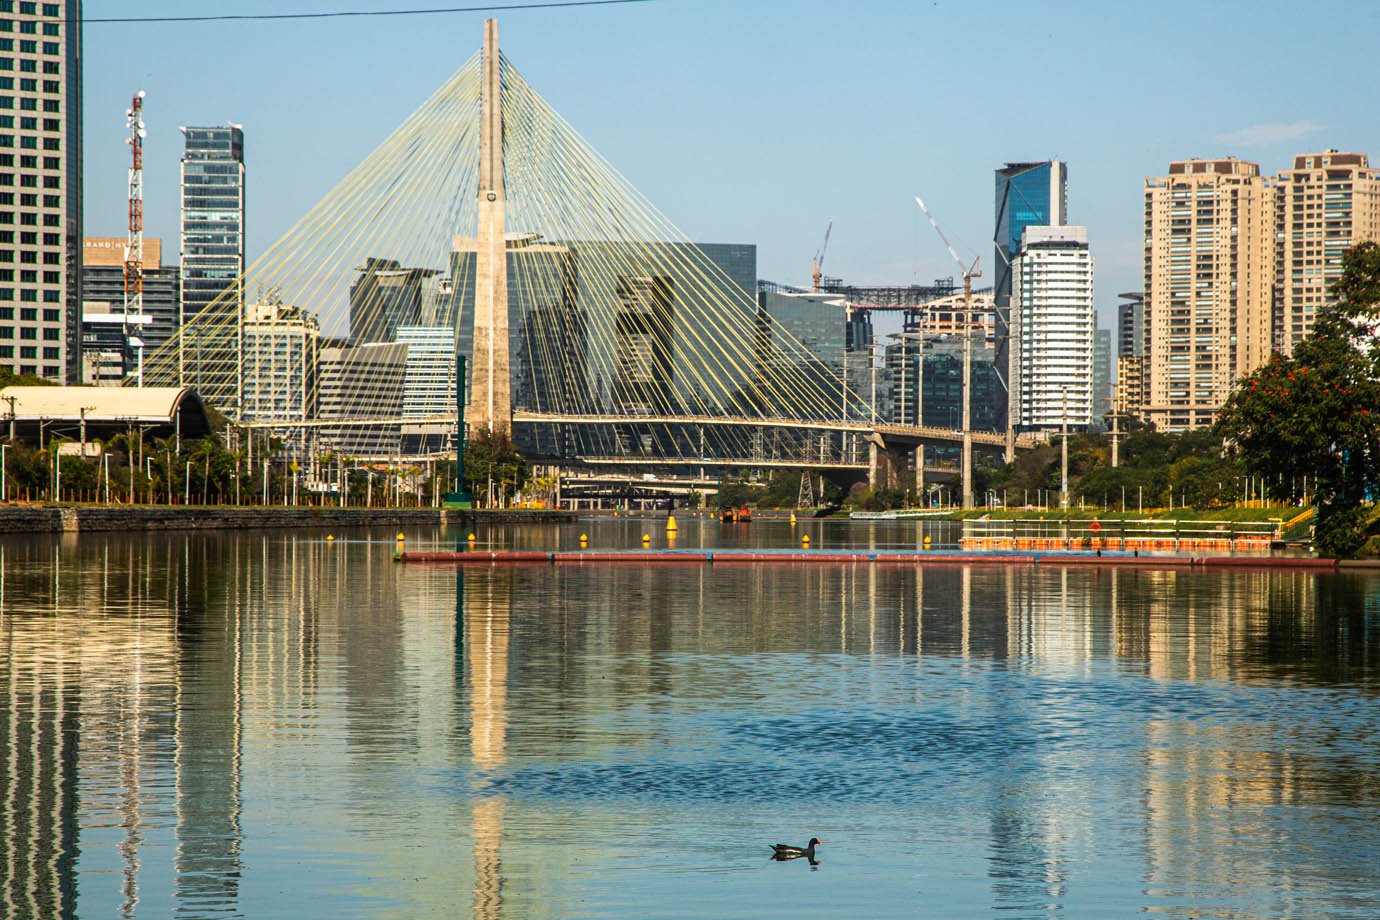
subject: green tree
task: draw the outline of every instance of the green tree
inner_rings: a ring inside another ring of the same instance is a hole
[[[526,483],[530,470],[529,464],[508,438],[494,433],[490,430],[483,430],[468,439],[465,444],[464,476],[468,489],[475,496],[487,496],[490,482],[494,484],[496,493],[511,496]]]
[[[1380,313],[1380,246],[1363,242],[1345,256],[1342,275],[1333,290],[1337,305],[1319,310],[1312,335],[1297,344],[1290,357],[1276,356],[1240,381],[1219,415],[1218,432],[1238,444],[1247,469],[1271,482],[1287,482],[1304,475],[1315,478],[1318,513],[1315,534],[1319,551],[1328,556],[1347,557],[1357,555],[1367,539],[1368,505],[1380,492],[1380,345],[1375,336]]]

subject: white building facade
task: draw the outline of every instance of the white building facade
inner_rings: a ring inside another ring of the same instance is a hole
[[[1094,267],[1084,226],[1058,226],[1030,226],[1025,229],[1021,249],[1012,266],[1011,337],[1009,391],[1011,418],[1020,431],[1053,431],[1066,424],[1073,429],[1085,429],[1092,423],[1095,334],[1096,319],[1093,298]]]

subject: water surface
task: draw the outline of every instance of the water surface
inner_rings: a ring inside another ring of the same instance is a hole
[[[401,566],[392,562],[392,534],[250,534],[29,537],[0,540],[0,917],[956,917],[1372,917],[1380,915],[1380,578],[1288,572],[1092,571],[1044,566],[634,566],[593,568]],[[686,519],[676,545],[793,545],[806,527],[818,546],[915,546],[933,524],[757,523],[743,527]],[[662,521],[625,519],[477,533],[479,546],[570,549],[584,531],[596,547],[666,542]],[[822,838],[819,865],[769,862],[767,844]],[[450,545],[461,534],[409,530],[409,546]]]

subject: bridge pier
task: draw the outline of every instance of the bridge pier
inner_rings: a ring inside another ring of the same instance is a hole
[[[924,466],[925,454],[924,446],[922,442],[915,447],[914,454],[915,484],[915,492],[918,503],[924,504],[925,484]]]
[[[878,478],[879,464],[879,448],[877,444],[874,440],[868,439],[868,446],[869,455],[868,462],[868,484],[869,488],[875,491],[879,486]]]

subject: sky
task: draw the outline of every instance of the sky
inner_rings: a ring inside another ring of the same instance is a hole
[[[1113,327],[1117,293],[1141,289],[1142,180],[1165,172],[1170,160],[1231,155],[1258,162],[1266,175],[1287,168],[1295,154],[1333,148],[1380,155],[1380,125],[1373,104],[1374,38],[1380,34],[1380,3],[1087,2],[796,0],[653,0],[616,6],[296,21],[139,24],[87,22],[84,35],[86,235],[125,235],[128,157],[125,110],[134,91],[145,89],[145,233],[165,239],[165,263],[177,259],[180,125],[241,124],[245,130],[249,262],[279,237],[479,48],[484,17],[497,15],[504,54],[545,99],[692,240],[757,244],[759,277],[805,286],[828,221],[834,220],[823,272],[859,284],[907,284],[960,274],[913,200],[921,195],[962,257],[977,256],[991,279],[995,168],[1009,161],[1063,159],[1069,166],[1069,222],[1089,227],[1101,322]],[[85,18],[373,10],[479,5],[476,0],[85,0]]]

